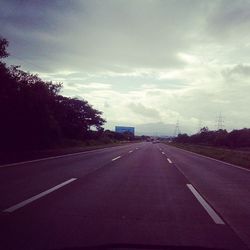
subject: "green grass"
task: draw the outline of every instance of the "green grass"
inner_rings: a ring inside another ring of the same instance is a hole
[[[172,143],[168,145],[170,145],[187,150],[193,152],[210,157],[223,161],[237,165],[245,168],[250,169],[250,150],[243,149],[233,149],[214,147],[201,145],[187,144],[176,143]]]

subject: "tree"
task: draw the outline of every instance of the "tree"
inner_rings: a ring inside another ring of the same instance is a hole
[[[76,98],[71,98],[65,97],[58,95],[56,99],[55,115],[61,126],[62,132],[66,137],[74,139],[79,138],[87,138],[92,126],[93,127],[98,130],[102,128],[100,127],[106,122],[101,116],[102,112],[92,108],[92,106],[88,104],[88,102],[84,100],[80,100]]]
[[[2,121],[0,125],[2,136],[6,140],[2,140],[3,146],[14,148],[42,148],[57,142],[59,137],[60,128],[54,116],[52,107],[56,96],[61,87],[61,84],[53,84],[50,82],[44,82],[37,76],[23,71],[16,67],[10,67],[7,72],[7,76],[0,79],[0,96],[1,102],[0,109],[1,117],[3,117]]]
[[[61,83],[53,83],[50,81],[44,81],[36,75],[23,71],[17,66],[6,67],[4,63],[0,62],[0,116],[1,120],[0,127],[0,148],[3,150],[32,149],[45,148],[55,145],[66,139],[73,139],[80,140],[95,136],[100,136],[102,132],[102,125],[106,122],[101,116],[103,113],[95,109],[86,101],[75,98],[70,98],[59,95],[62,85]],[[7,40],[0,38],[0,58],[6,57],[8,54],[6,50],[8,44]],[[94,133],[90,130],[93,128],[99,133]]]
[[[209,132],[209,131],[208,127],[204,127],[200,129],[199,133],[205,133]]]
[[[227,142],[228,133],[227,130],[220,129],[220,130],[215,131],[214,135],[213,145],[218,146],[225,146]]]
[[[188,143],[190,138],[189,137],[187,134],[178,134],[178,136],[173,140],[176,142],[184,143]]]
[[[227,144],[228,146],[233,148],[238,147],[250,147],[250,129],[244,128],[245,129],[235,130],[231,131],[228,135],[227,140]]]
[[[1,37],[0,38],[0,58],[4,58],[8,56],[9,54],[7,53],[8,41],[5,39]]]

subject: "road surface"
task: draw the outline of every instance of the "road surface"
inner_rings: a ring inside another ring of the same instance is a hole
[[[190,246],[205,247],[215,249],[249,249],[250,245],[250,171],[233,166],[160,143],[154,144],[147,142],[143,142],[48,159],[4,166],[0,166],[0,243],[3,249],[80,249],[76,247],[99,246],[114,244],[128,248],[133,247]]]

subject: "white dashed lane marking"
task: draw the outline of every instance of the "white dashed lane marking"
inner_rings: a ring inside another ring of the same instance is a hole
[[[117,157],[112,159],[111,161],[115,161],[119,159],[120,158],[122,157],[120,156]]]
[[[172,164],[172,162],[168,157],[167,159],[170,164]]]
[[[220,224],[223,225],[225,224],[223,220],[220,217],[213,209],[203,198],[198,192],[191,184],[187,184],[187,186],[193,194],[195,197],[203,207],[213,220],[216,224]]]
[[[34,201],[39,199],[60,188],[76,180],[78,178],[72,178],[68,180],[43,192],[32,197],[17,204],[8,208],[3,211],[4,212],[10,213],[15,211],[29,204]]]

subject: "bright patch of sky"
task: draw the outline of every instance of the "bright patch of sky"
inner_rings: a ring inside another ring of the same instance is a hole
[[[195,133],[200,125],[216,129],[216,118],[221,112],[224,118],[226,129],[249,127],[250,121],[249,111],[250,71],[250,1],[217,0],[211,1],[189,0],[178,1],[172,0],[144,0],[62,1],[23,1],[19,0],[13,1],[1,0],[0,25],[1,35],[10,41],[9,51],[11,55],[6,61],[7,63],[21,65],[23,69],[38,73],[43,79],[64,82],[63,95],[84,98],[96,108],[103,111],[103,115],[107,120],[106,128],[113,129],[115,125],[123,125],[136,126],[137,133],[173,135],[176,121],[179,121],[181,132]]]

